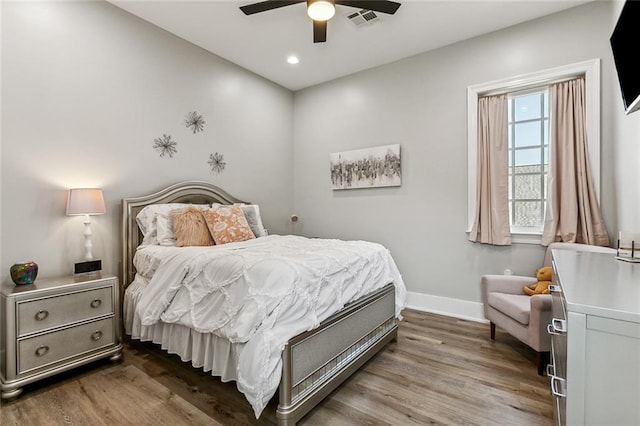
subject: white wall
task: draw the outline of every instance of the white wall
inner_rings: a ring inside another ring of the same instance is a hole
[[[10,282],[8,270],[15,261],[32,260],[40,264],[39,278],[72,272],[72,263],[83,260],[82,217],[65,217],[67,188],[91,186],[103,188],[108,214],[92,218],[94,257],[102,259],[104,271],[114,273],[119,271],[120,198],[143,195],[181,180],[203,180],[215,183],[240,199],[261,203],[265,225],[274,233],[286,232],[292,204],[292,119],[293,97],[291,92],[186,42],[105,2],[2,2],[2,57],[1,198],[1,282]],[[161,158],[153,148],[154,139],[167,132],[178,142],[178,153],[172,158]],[[186,114],[196,109],[206,120],[204,132],[193,135],[182,123]],[[212,174],[206,160],[213,151],[223,153],[227,166],[221,175]]]
[[[468,86],[596,58],[602,59],[602,142],[601,197],[604,217],[612,237],[622,227],[639,230],[638,156],[640,115],[624,117],[608,40],[620,7],[614,2],[593,2],[573,9],[300,91],[295,93],[294,162],[294,208],[300,219],[296,230],[305,235],[369,239],[383,243],[391,250],[410,292],[410,304],[433,310],[445,310],[461,316],[480,317],[479,277],[485,273],[501,273],[508,267],[518,274],[532,274],[542,262],[544,247],[529,245],[497,247],[472,243],[467,240],[467,187],[466,90]],[[331,191],[328,160],[329,153],[396,143],[402,144],[402,187]]]
[[[636,112],[625,116],[617,76],[612,66],[611,72],[603,76],[603,84],[609,85],[612,90],[604,92],[608,97],[608,107],[603,108],[603,143],[610,149],[606,152],[607,157],[604,161],[608,162],[611,172],[608,192],[612,222],[611,227],[615,232],[611,232],[615,247],[618,231],[640,232],[640,114]],[[624,2],[618,1],[612,4],[613,18],[608,29],[608,35],[612,32]]]

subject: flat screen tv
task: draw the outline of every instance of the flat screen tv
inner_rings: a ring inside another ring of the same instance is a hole
[[[640,26],[640,1],[636,0],[626,0],[621,11],[619,18],[610,38],[610,43],[622,95],[625,113],[628,114],[640,109],[640,74],[639,69],[636,65],[638,58],[638,49],[637,39]]]

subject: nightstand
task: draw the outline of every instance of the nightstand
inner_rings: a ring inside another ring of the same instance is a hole
[[[122,356],[122,345],[120,341],[118,277],[94,273],[51,279],[38,279],[33,284],[21,286],[3,285],[0,290],[0,387],[2,399],[12,399],[20,394],[24,385],[105,357],[117,362]]]

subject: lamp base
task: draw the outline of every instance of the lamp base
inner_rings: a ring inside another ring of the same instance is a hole
[[[102,266],[101,264],[101,260],[93,260],[89,261],[81,262],[74,264],[74,273],[77,274],[97,271],[101,270]]]

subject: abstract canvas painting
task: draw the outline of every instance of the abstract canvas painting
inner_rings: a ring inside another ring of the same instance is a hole
[[[401,186],[401,178],[400,144],[382,146],[330,154],[330,166],[332,189],[344,189]]]

